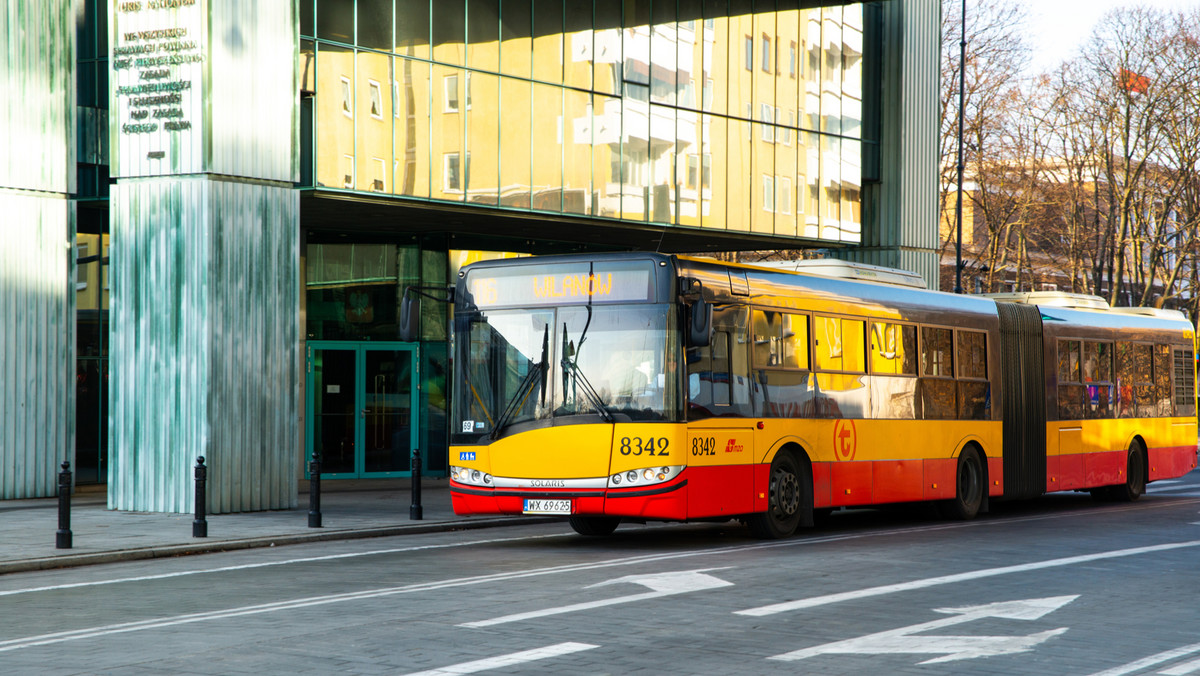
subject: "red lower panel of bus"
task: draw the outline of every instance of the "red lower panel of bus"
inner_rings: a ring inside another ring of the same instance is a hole
[[[574,513],[652,519],[677,520],[732,516],[767,510],[770,475],[770,464],[705,467],[690,467],[673,482],[642,488],[579,491],[484,489],[450,482],[453,509],[456,514],[522,514],[528,498],[570,498]],[[948,499],[955,497],[957,458],[856,462],[813,463],[814,506],[818,508]],[[1047,492],[1120,484],[1125,481],[1126,450],[1101,453],[1050,456],[1047,463]],[[1196,446],[1149,448],[1150,480],[1182,476],[1196,466]],[[988,458],[989,496],[1003,495],[1003,459]]]
[[[1108,452],[1051,456],[1047,460],[1047,492],[1082,489],[1126,483],[1127,450],[1122,450]],[[1180,477],[1196,467],[1196,446],[1191,446],[1153,448],[1148,450],[1149,470],[1148,481]]]

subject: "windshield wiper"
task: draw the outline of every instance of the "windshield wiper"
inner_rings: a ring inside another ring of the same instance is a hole
[[[561,363],[564,381],[564,397],[567,391],[566,380],[568,373],[574,374],[577,388],[582,389],[585,396],[593,406],[602,419],[611,423],[614,419],[606,404],[590,383],[575,361],[570,359],[567,343],[567,327],[564,322],[563,329],[563,335],[564,345]],[[586,327],[581,335],[579,345],[575,350],[576,361],[578,358],[579,348],[583,343],[586,332]],[[588,324],[590,324],[591,309],[589,306],[589,317]]]
[[[535,363],[519,384],[505,408],[495,422],[489,436],[491,440],[497,439],[510,420],[525,404],[536,380],[540,377],[541,381],[541,390],[542,406],[545,407],[547,365],[548,359],[548,324],[544,332],[541,360]]]

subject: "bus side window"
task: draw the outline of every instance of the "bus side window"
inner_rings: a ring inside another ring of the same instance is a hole
[[[958,418],[965,420],[982,420],[991,418],[990,399],[990,383],[987,378],[987,333],[971,331],[957,331],[958,367]]]
[[[1189,349],[1174,349],[1173,354],[1174,376],[1174,412],[1176,416],[1195,416],[1196,410],[1195,377],[1193,367],[1193,351]]]
[[[1057,379],[1058,419],[1063,420],[1077,420],[1084,418],[1084,390],[1081,372],[1081,342],[1077,340],[1059,340],[1057,344]]]
[[[1170,347],[1166,345],[1153,345],[1153,378],[1157,408],[1156,416],[1161,417],[1170,417],[1173,412],[1173,407],[1171,385],[1171,358]]]
[[[957,417],[956,394],[956,385],[953,379],[953,331],[949,329],[930,327],[921,327],[921,377],[919,383],[921,410],[920,417],[927,419],[952,419]]]
[[[714,331],[710,347],[689,349],[688,364],[689,419],[700,419],[718,416],[752,416],[750,401],[748,314],[744,308],[727,308],[714,311]]]
[[[1132,417],[1134,413],[1134,390],[1136,377],[1135,356],[1134,344],[1126,342],[1117,342],[1115,346],[1117,398],[1117,417]]]
[[[1083,379],[1086,390],[1084,409],[1085,417],[1093,419],[1106,419],[1114,417],[1114,409],[1113,404],[1115,400],[1114,387],[1112,380],[1112,344],[1105,342],[1083,342]]]

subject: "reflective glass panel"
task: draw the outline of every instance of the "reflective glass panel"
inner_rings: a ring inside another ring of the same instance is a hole
[[[561,83],[563,79],[563,0],[534,0],[533,9],[533,79],[551,83]]]
[[[431,198],[463,202],[470,169],[470,155],[465,153],[464,141],[465,105],[464,89],[465,73],[460,69],[433,64],[432,77],[434,103],[430,137],[434,159],[438,164],[433,167],[433,186]]]
[[[563,211],[578,214],[591,213],[592,189],[592,97],[586,92],[568,89],[564,93],[563,124]]]
[[[531,116],[532,89],[530,82],[511,78],[501,78],[501,126],[500,143],[501,205],[529,209],[531,205],[531,145],[532,139]]]
[[[474,69],[498,72],[500,68],[499,29],[500,0],[468,0],[467,7],[467,65]]]
[[[562,114],[563,88],[539,84],[533,84],[532,128],[539,130],[537,143],[533,144],[532,183],[535,188],[532,196],[532,208],[547,211],[562,211],[562,166],[564,123]]]
[[[434,6],[431,23],[433,50],[433,61],[441,63],[460,65],[465,64],[466,16],[466,0],[439,0]]]
[[[467,155],[472,159],[466,198],[468,202],[493,206],[498,204],[499,194],[500,95],[500,80],[498,76],[482,72],[468,71],[465,75],[463,110],[467,120],[466,137]]]
[[[391,188],[395,194],[428,198],[430,186],[430,151],[429,76],[430,68],[428,63],[405,58],[396,58],[394,65],[394,79],[392,84],[394,149],[394,182]]]
[[[356,150],[355,187],[359,191],[378,192],[391,192],[393,161],[392,152],[393,130],[393,96],[389,86],[392,81],[392,57],[388,54],[369,51],[362,51],[357,53],[357,98],[356,105],[359,112],[355,137]]]
[[[501,5],[501,27],[500,31],[501,45],[500,68],[502,73],[519,77],[528,78],[531,73],[532,39],[532,0],[504,0]]]
[[[430,0],[395,0],[395,51],[402,55],[424,59],[428,59],[430,55]]]
[[[392,33],[393,25],[393,19],[392,14],[393,4],[392,0],[357,0],[357,44],[362,47],[391,51],[394,45]]]
[[[356,101],[354,94],[354,73],[355,67],[354,50],[322,43],[317,46],[316,85],[318,94],[316,98],[316,121],[317,154],[316,182],[318,186],[338,188],[353,188],[355,184],[354,142]]]

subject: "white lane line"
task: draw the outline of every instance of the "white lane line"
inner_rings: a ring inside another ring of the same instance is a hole
[[[1200,652],[1200,642],[1156,654],[1127,664],[1091,674],[1090,676],[1123,676],[1155,666],[1176,659]]]
[[[1200,659],[1177,665],[1169,669],[1158,672],[1164,676],[1188,676],[1200,670]]]
[[[859,599],[1002,575],[1032,571],[1096,561],[1200,546],[1200,540],[1110,551],[966,572],[856,590],[779,603],[738,611],[733,614],[758,617]]]
[[[482,671],[501,668],[574,653],[599,647],[591,644],[568,642],[525,651],[453,665],[437,669],[411,673],[406,676],[450,676],[475,673]]]
[[[502,543],[533,541],[552,538],[575,537],[573,532],[488,539],[452,543],[427,545],[281,560],[204,569],[197,569],[168,573],[42,586],[0,591],[0,597],[30,593],[138,582],[296,564],[300,564],[381,555]],[[723,548],[682,554],[687,556],[785,546],[798,546],[863,538],[906,534],[963,528],[986,527],[1095,515],[1105,515],[1115,512],[1160,509],[1200,501],[1195,499],[1164,504],[1141,504],[1098,510],[1084,508],[1060,513],[1000,520],[942,524],[898,530],[882,530],[835,536],[814,537],[775,543]]]
[[[0,591],[0,597],[37,592],[52,591],[86,587],[167,579],[194,575],[209,574],[297,564],[331,561],[370,556],[415,552],[441,549],[574,536],[573,532],[552,534],[478,540],[454,543],[426,545],[299,558],[220,567],[208,569],[198,569],[158,574],[34,587]]]

